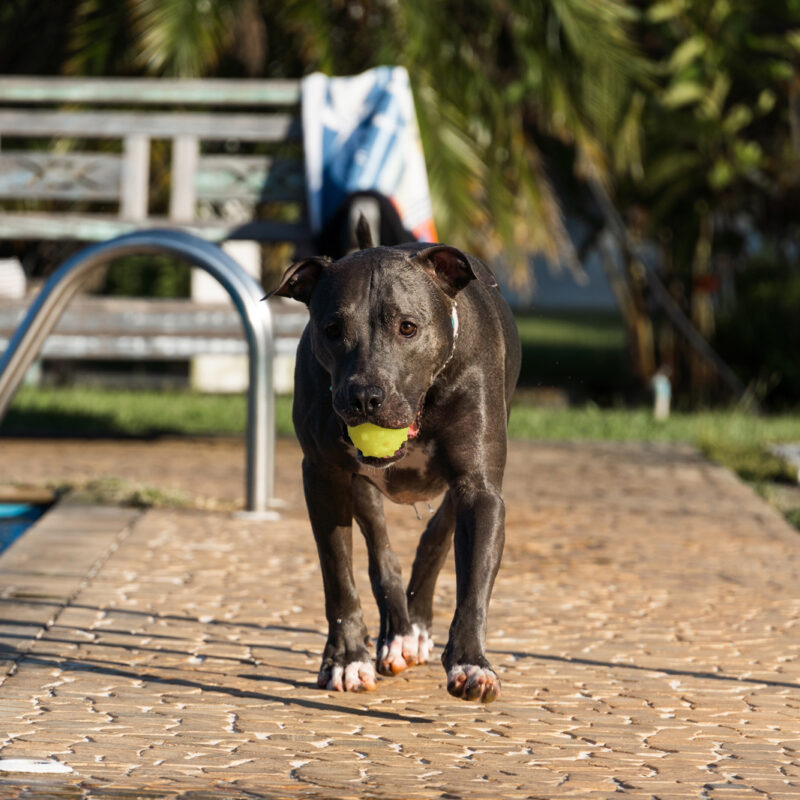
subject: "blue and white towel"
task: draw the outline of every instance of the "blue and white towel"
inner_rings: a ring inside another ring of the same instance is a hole
[[[310,221],[312,232],[317,233],[350,193],[373,190],[391,198],[405,227],[421,241],[436,241],[427,175],[408,75],[404,67],[379,67],[353,77],[330,77],[316,72],[302,80],[302,111]]]

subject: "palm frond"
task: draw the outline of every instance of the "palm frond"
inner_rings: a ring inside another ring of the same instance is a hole
[[[209,73],[216,65],[229,42],[233,30],[237,3],[225,0],[130,0],[131,18],[137,37],[136,61],[150,74],[180,77],[198,77]]]

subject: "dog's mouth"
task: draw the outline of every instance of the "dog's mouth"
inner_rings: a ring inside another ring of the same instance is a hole
[[[359,461],[365,465],[378,468],[385,468],[403,459],[407,453],[407,447],[410,442],[418,436],[420,429],[420,420],[422,409],[422,403],[420,403],[419,409],[413,422],[408,426],[408,438],[397,449],[393,454],[384,457],[368,456],[364,455],[353,442],[348,433],[346,424],[341,420],[342,437],[345,442],[355,449]]]
[[[405,457],[407,450],[405,441],[393,455],[385,457],[365,456],[356,446],[357,457],[360,462],[367,466],[382,468],[387,467],[399,461]]]

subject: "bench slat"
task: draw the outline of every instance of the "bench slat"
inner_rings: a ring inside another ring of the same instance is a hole
[[[11,152],[0,152],[0,199],[77,200],[115,200],[119,198],[121,182],[121,159],[119,155],[98,153],[81,153],[57,154],[29,151]]]
[[[122,158],[115,154],[75,152],[63,155],[36,151],[0,151],[0,199],[118,201],[121,189]],[[266,156],[242,156],[208,155],[200,157],[194,179],[197,201],[211,201],[232,199],[258,202],[303,202],[305,198],[305,181],[302,161],[276,160]]]
[[[0,216],[0,239],[41,240],[104,241],[120,235],[148,228],[178,228],[204,239],[217,242],[227,239],[250,239],[258,241],[283,242],[300,242],[309,240],[310,234],[305,224],[265,220],[254,220],[243,224],[229,223],[219,220],[199,220],[189,223],[177,223],[165,218],[149,218],[139,221],[126,221],[110,215],[99,215],[85,216],[73,214],[54,215],[43,213],[12,213],[2,212]]]
[[[181,112],[169,113],[161,112],[151,113],[86,111],[0,110],[0,137],[25,136],[53,137],[64,136],[87,138],[121,138],[133,134],[166,139],[170,139],[178,135],[188,135],[209,141],[231,139],[245,141],[275,142],[300,139],[301,126],[298,118],[289,114],[222,114]]]
[[[300,102],[300,82],[295,80],[251,80],[137,79],[75,78],[55,77],[39,78],[27,77],[4,77],[0,79],[0,102],[29,103],[53,102],[58,103],[85,102],[94,104],[203,105],[226,106],[238,105],[257,106],[277,106],[294,105]]]
[[[107,359],[181,359],[206,354],[247,354],[240,317],[230,304],[200,304],[187,299],[117,298],[82,296],[72,302],[45,343],[41,354],[46,358]],[[287,309],[282,303],[273,301],[271,305],[277,350],[280,354],[293,355],[307,319],[307,312]],[[0,299],[0,353],[24,314],[27,305],[24,301]]]
[[[78,295],[67,308],[55,327],[55,332],[62,334],[93,334],[122,335],[135,334],[162,335],[177,334],[189,336],[243,337],[241,318],[231,303],[201,303],[185,298],[161,298],[113,297],[90,295]],[[276,336],[299,337],[308,321],[308,312],[304,307],[285,303],[279,298],[269,301]],[[21,320],[28,307],[28,301],[0,297],[0,336],[12,333]]]
[[[243,338],[213,337],[199,337],[168,335],[94,336],[51,334],[45,341],[40,352],[40,357],[53,359],[138,360],[142,359],[178,361],[204,355],[248,355],[247,342]],[[276,355],[291,356],[295,354],[300,339],[278,338],[275,343]],[[0,335],[0,353],[6,348],[10,340]]]
[[[216,200],[237,199],[248,200],[254,203],[265,202],[305,202],[305,179],[302,162],[298,160],[274,159],[264,156],[241,156],[207,155],[200,157],[195,178],[197,200]]]

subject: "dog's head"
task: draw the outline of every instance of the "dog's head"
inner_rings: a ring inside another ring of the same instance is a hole
[[[417,426],[425,395],[452,354],[456,333],[455,305],[458,293],[474,279],[496,286],[492,273],[480,262],[447,245],[414,245],[368,248],[351,253],[336,262],[319,256],[296,263],[287,270],[274,294],[294,298],[308,305],[310,313],[310,339],[314,356],[330,376],[334,410],[346,425],[355,426],[368,421],[385,429]]]

